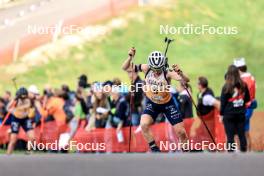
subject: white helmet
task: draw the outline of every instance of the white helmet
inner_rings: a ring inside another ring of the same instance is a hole
[[[159,51],[153,51],[148,57],[148,64],[150,68],[155,69],[159,69],[163,68],[166,64],[166,59],[164,55]]]
[[[28,92],[36,95],[40,94],[39,93],[39,91],[36,85],[31,85],[30,87],[29,85]]]

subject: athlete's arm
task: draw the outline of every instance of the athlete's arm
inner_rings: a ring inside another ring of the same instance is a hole
[[[183,82],[187,83],[191,80],[179,69],[181,68],[177,67],[179,66],[174,64],[172,67],[173,69],[173,71],[169,71],[168,73],[168,77],[175,80],[179,81],[183,81]]]
[[[146,64],[133,65],[131,64],[133,59],[135,55],[136,50],[135,48],[131,48],[128,53],[128,57],[124,62],[122,66],[122,69],[125,71],[129,71],[134,70],[136,72],[142,72],[146,73],[149,69],[149,66]]]
[[[181,76],[177,73],[173,71],[169,71],[167,74],[167,78],[170,78],[177,81],[181,81],[182,80]]]
[[[11,112],[14,108],[14,102],[17,100],[13,99],[8,103],[8,104],[6,108],[8,112]]]
[[[170,71],[167,73],[167,77],[177,81],[182,81],[186,83],[190,82],[189,81],[189,78],[184,74],[182,74],[184,73],[180,74],[174,71]]]
[[[138,64],[140,65],[135,65],[135,69],[133,69],[137,72],[142,72],[146,73],[149,69],[149,66],[146,64]]]
[[[35,101],[34,99],[34,104],[39,113],[41,114],[42,118],[46,118],[47,115],[48,117],[48,113],[45,109],[44,105],[41,104],[40,99],[38,96]]]
[[[125,72],[126,71],[131,67],[131,62],[133,58],[135,55],[136,49],[135,48],[131,48],[128,53],[128,57],[124,62],[122,66],[122,68]]]

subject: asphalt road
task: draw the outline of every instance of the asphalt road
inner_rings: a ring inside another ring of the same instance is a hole
[[[207,153],[180,153],[175,154],[51,154],[13,155],[9,156],[5,155],[0,156],[0,175],[7,176],[56,176],[74,176],[78,175],[93,176],[137,176],[142,175],[161,176],[165,175],[194,176],[250,176],[263,176],[264,172],[264,154],[262,153],[233,154]]]
[[[97,1],[91,0],[30,0],[23,4],[8,8],[9,9],[0,9],[0,47],[2,48],[9,45],[13,43],[17,40],[28,34],[28,26],[48,26],[60,23],[59,22],[69,18],[75,17],[92,9],[95,9],[102,4],[106,2],[111,2],[108,0],[95,0]]]

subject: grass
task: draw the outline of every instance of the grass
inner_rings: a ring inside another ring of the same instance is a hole
[[[264,37],[264,20],[260,17],[264,16],[264,1],[258,0],[253,2],[249,0],[221,1],[206,0],[202,1],[196,0],[177,0],[169,7],[164,7],[150,6],[133,9],[127,13],[143,14],[143,20],[133,19],[129,21],[128,27],[121,29],[116,29],[98,41],[90,42],[83,45],[69,48],[68,54],[61,55],[57,55],[53,61],[45,65],[35,67],[31,69],[26,73],[18,76],[19,78],[18,84],[22,84],[27,86],[33,83],[41,87],[48,83],[56,87],[60,86],[63,83],[68,83],[73,89],[76,85],[76,79],[82,73],[88,74],[90,81],[98,80],[103,81],[117,77],[121,78],[123,81],[128,82],[128,77],[120,68],[121,64],[127,56],[127,51],[131,46],[135,46],[137,50],[135,61],[137,63],[142,63],[146,62],[147,55],[154,50],[164,50],[164,45],[163,40],[166,35],[160,35],[160,25],[183,26],[188,23],[198,26],[204,25],[217,26],[236,26],[238,30],[238,35],[168,35],[176,39],[169,51],[169,63],[178,63],[189,76],[196,95],[196,81],[197,77],[202,75],[208,77],[210,85],[218,96],[224,81],[224,73],[235,57],[245,56],[249,70],[255,77],[257,81],[257,98],[259,102],[259,110],[264,110],[264,83],[263,78],[264,54],[263,52],[264,44],[262,40]],[[0,78],[0,90],[11,89],[12,85],[10,78],[14,76],[6,73],[1,68],[0,70],[4,75]],[[78,60],[76,56],[81,52],[84,58]]]

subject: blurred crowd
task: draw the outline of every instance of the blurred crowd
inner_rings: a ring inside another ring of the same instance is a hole
[[[140,122],[140,116],[144,108],[145,95],[142,89],[137,89],[140,91],[135,91],[132,96],[129,91],[129,87],[122,83],[120,79],[116,78],[102,82],[97,82],[89,83],[87,75],[83,74],[78,79],[78,87],[73,91],[68,85],[64,84],[59,88],[53,88],[47,85],[46,85],[42,93],[35,85],[32,85],[27,88],[22,87],[17,90],[16,95],[12,96],[10,91],[6,91],[2,97],[0,97],[0,122],[2,123],[15,100],[20,99],[21,90],[24,89],[27,97],[30,101],[30,104],[28,117],[35,127],[41,123],[41,118],[45,118],[45,122],[55,120],[58,125],[68,123],[75,129],[78,128],[78,124],[82,124],[88,132],[96,128],[109,128],[113,127],[119,129],[130,125],[130,116],[131,118],[131,126],[138,126]],[[189,96],[184,88],[181,84],[172,91],[174,96],[177,97],[180,103],[181,110],[185,118],[189,118],[193,117],[192,103]],[[132,78],[135,85],[138,83],[143,83],[143,81],[137,73],[127,72],[131,79]],[[5,125],[11,125],[13,113],[11,110],[11,114],[5,123]],[[154,123],[164,122],[166,118],[161,115]],[[133,102],[129,99],[133,96]],[[188,84],[189,92],[191,89]]]
[[[88,132],[98,128],[115,128],[119,131],[124,127],[131,125],[137,127],[140,123],[140,117],[144,107],[145,96],[143,90],[139,90],[131,94],[128,87],[123,84],[121,80],[117,78],[103,82],[96,82],[90,83],[86,74],[78,76],[77,88],[73,91],[66,83],[59,88],[53,88],[49,86],[45,86],[44,91],[40,92],[36,85],[32,85],[27,88],[22,87],[17,90],[16,95],[12,96],[10,91],[5,91],[0,98],[0,122],[9,125],[16,119],[23,119],[25,113],[33,127],[22,124],[25,122],[19,122],[26,131],[30,130],[35,127],[41,124],[42,120],[46,122],[55,120],[58,125],[62,125],[68,123],[70,127],[70,139],[74,136],[78,128],[82,127]],[[223,106],[228,106],[228,102],[224,102],[224,92],[220,97],[216,97],[213,91],[209,86],[208,80],[204,75],[197,78],[197,88],[199,92],[197,96],[197,107],[200,115],[206,115],[216,108],[220,111],[222,116],[225,116],[233,110],[228,110]],[[244,59],[234,60],[234,67],[238,69],[241,77],[246,83],[249,90],[249,97],[247,101],[246,121],[245,132],[249,132],[249,120],[252,115],[253,111],[256,107],[255,94],[255,81],[253,76],[247,72],[247,68]],[[180,110],[183,118],[193,118],[193,106],[191,97],[192,89],[190,85],[182,85],[181,83],[171,90],[172,94],[177,98]],[[229,142],[232,142],[233,138],[237,131],[233,125],[227,119],[224,123]],[[137,85],[137,83],[145,83],[138,73],[133,71],[127,71],[127,73],[132,85]],[[165,117],[161,114],[155,123],[158,123],[166,121]],[[227,81],[230,77],[228,70],[225,78]],[[12,127],[12,132],[17,133],[15,127]],[[25,99],[29,100],[26,103]]]

